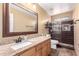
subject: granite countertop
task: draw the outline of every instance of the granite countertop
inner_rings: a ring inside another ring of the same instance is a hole
[[[0,48],[0,56],[13,56],[22,51],[30,48],[46,40],[50,39],[50,37],[46,37],[44,36],[39,38],[38,36],[38,39],[33,41],[34,40],[29,39],[30,43],[31,42],[33,43],[29,45],[19,49],[15,50],[10,47],[13,45],[17,43],[13,43],[5,45],[1,45]]]

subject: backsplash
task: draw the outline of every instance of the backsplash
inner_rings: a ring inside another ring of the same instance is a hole
[[[14,40],[18,39],[19,36],[14,36],[13,37],[9,37],[5,38],[7,37],[3,38],[0,37],[0,39],[3,39],[1,40],[0,41],[0,45],[3,45],[15,42]],[[21,35],[20,37],[28,36],[27,37],[27,39],[29,39],[41,36],[45,36],[47,34],[33,34],[29,35]],[[2,36],[1,33],[0,36]]]

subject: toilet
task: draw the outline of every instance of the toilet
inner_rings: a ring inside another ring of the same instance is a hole
[[[59,43],[58,40],[51,40],[51,48],[56,49],[57,49],[57,44]]]

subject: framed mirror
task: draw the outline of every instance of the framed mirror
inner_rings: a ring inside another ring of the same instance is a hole
[[[3,5],[3,37],[15,36],[20,35],[24,35],[38,33],[38,14],[35,12],[25,7],[23,7],[25,6],[19,3],[9,3],[11,4],[6,3],[4,4]]]

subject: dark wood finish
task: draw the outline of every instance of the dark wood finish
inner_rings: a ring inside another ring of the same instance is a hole
[[[31,34],[38,33],[38,13],[36,13],[37,17],[37,18],[36,31],[24,32],[9,32],[9,4],[7,3],[3,3],[3,37],[8,37],[13,36],[24,35]]]
[[[8,13],[8,7],[7,3],[5,4],[3,4],[3,37],[9,35],[7,34],[9,31],[9,27],[8,29],[9,25],[9,22],[8,21],[9,15],[7,15]]]

